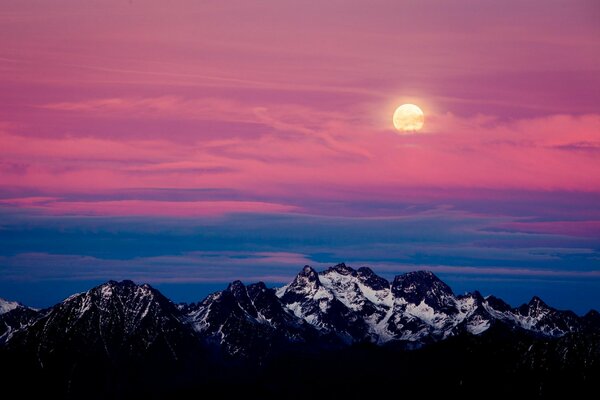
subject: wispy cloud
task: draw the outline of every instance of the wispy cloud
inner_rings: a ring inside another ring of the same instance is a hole
[[[545,190],[596,191],[600,184],[600,166],[589,151],[564,151],[571,146],[594,142],[599,134],[600,117],[596,115],[576,116],[561,115],[505,122],[494,117],[480,116],[465,118],[447,114],[431,116],[430,133],[401,137],[390,131],[373,131],[364,120],[355,125],[328,117],[310,109],[301,109],[304,116],[293,122],[283,122],[294,118],[293,108],[286,106],[266,118],[262,111],[252,114],[258,130],[256,135],[219,138],[199,132],[192,142],[173,140],[166,134],[159,138],[105,138],[80,134],[66,137],[38,137],[19,132],[2,132],[4,167],[0,185],[69,192],[89,190],[89,182],[94,182],[97,190],[116,190],[130,188],[173,187],[183,189],[210,187],[240,191],[249,196],[262,195],[268,203],[295,186],[303,197],[352,200],[391,201],[401,188],[447,188]]]
[[[18,207],[24,207],[52,215],[67,215],[124,216],[170,216],[174,217],[215,216],[231,213],[252,212],[291,212],[297,210],[294,206],[263,202],[241,201],[165,201],[143,200],[89,201],[67,201],[50,198],[15,198],[0,200],[0,204]]]
[[[131,279],[142,282],[160,283],[229,282],[233,277],[250,282],[262,281],[273,282],[287,282],[304,264],[311,264],[317,268],[326,266],[325,264],[316,262],[301,254],[284,252],[261,252],[221,251],[219,252],[192,252],[176,255],[167,255],[151,257],[137,257],[125,260],[119,259],[109,259],[78,255],[38,253],[23,253],[10,257],[0,256],[0,263],[3,267],[0,277],[1,281],[74,280],[87,281],[92,280]]]

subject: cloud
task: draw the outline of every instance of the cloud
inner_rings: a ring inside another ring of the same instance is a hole
[[[8,294],[11,287],[34,287],[51,284],[61,288],[69,282],[80,290],[109,279],[128,279],[160,285],[210,285],[216,291],[234,278],[249,282],[263,281],[280,284],[289,282],[304,264],[308,264],[320,270],[342,261],[353,267],[369,266],[387,279],[410,270],[431,269],[457,288],[480,289],[518,301],[511,289],[517,285],[531,285],[522,294],[530,297],[537,281],[544,281],[551,295],[565,280],[586,285],[588,300],[581,299],[576,307],[588,307],[597,297],[600,280],[598,235],[579,235],[579,231],[561,230],[534,232],[528,226],[520,227],[520,217],[494,216],[455,210],[448,207],[409,208],[403,217],[335,217],[279,213],[238,213],[216,216],[214,211],[208,216],[178,216],[132,216],[136,211],[127,210],[124,217],[105,212],[100,216],[80,216],[81,210],[67,216],[36,212],[23,207],[18,214],[5,206],[0,208],[0,286]],[[44,207],[54,199],[33,197],[19,200],[29,206]],[[210,291],[199,287],[185,299],[196,302]],[[178,205],[174,203],[154,206],[177,209]],[[511,286],[490,284],[511,279]],[[143,209],[143,205],[131,203],[130,207]],[[563,300],[554,298],[557,304],[565,304]],[[507,228],[513,222],[515,227]]]
[[[3,217],[4,222],[0,230],[0,253],[8,256],[26,252],[49,253],[70,253],[93,257],[130,259],[205,252],[291,253],[304,255],[317,263],[335,263],[340,261],[416,265],[435,265],[560,270],[597,270],[598,242],[595,237],[552,233],[529,233],[516,229],[510,231],[498,228],[516,219],[505,217],[491,217],[445,209],[417,211],[403,217],[383,218],[311,216],[300,214],[258,213],[200,216],[191,218],[147,217],[102,217],[48,216],[44,214],[28,214]]]
[[[369,2],[313,2],[299,11],[289,2],[269,1],[265,8],[246,2],[186,2],[185,7],[150,0],[122,8],[107,1],[92,9],[80,1],[41,4],[34,9],[25,2],[0,2],[2,26],[0,67],[0,253],[9,258],[21,253],[69,254],[93,259],[80,262],[101,263],[109,258],[178,261],[194,252],[294,253],[318,263],[366,261],[403,267],[490,268],[559,271],[597,271],[600,168],[597,149],[600,138],[597,7],[586,1],[568,6],[549,1],[541,14],[537,6],[514,0],[507,4],[435,1],[428,6],[388,0]],[[391,128],[391,112],[401,102],[420,104],[426,113],[425,129],[418,135],[400,136]],[[260,270],[266,276],[279,276],[277,271]],[[98,13],[110,17],[111,25],[98,18]]]
[[[300,254],[283,252],[260,252],[222,251],[220,252],[192,252],[176,255],[166,255],[150,257],[137,257],[125,260],[119,259],[109,259],[69,254],[23,253],[10,257],[0,256],[0,263],[3,267],[0,277],[0,281],[22,281],[55,280],[79,281],[121,279],[131,279],[139,282],[166,283],[228,282],[234,277],[250,282],[262,281],[273,282],[285,282],[304,265],[311,263],[316,267],[323,266]]]
[[[573,142],[559,145],[555,145],[554,148],[566,151],[586,152],[595,153],[600,152],[600,142],[596,141],[596,142],[585,141],[581,142]]]
[[[215,98],[186,99],[178,96],[159,96],[161,97],[105,98],[68,102],[48,103],[40,107],[51,110],[73,112],[80,112],[94,114],[104,118],[110,118],[116,116],[127,116],[131,118],[148,118],[152,119],[165,118],[216,119],[225,119],[238,122],[257,122],[256,108],[234,100]]]
[[[0,274],[0,281],[7,282],[38,281],[80,281],[120,279],[131,279],[139,282],[160,283],[189,283],[210,282],[225,283],[237,279],[250,283],[259,281],[285,283],[289,283],[304,265],[310,265],[320,271],[332,266],[335,262],[320,262],[307,255],[298,253],[279,252],[215,251],[213,252],[192,252],[175,255],[166,255],[150,257],[137,257],[130,259],[109,259],[69,254],[21,253],[14,256],[0,256],[0,264],[3,268]],[[600,270],[582,270],[500,267],[453,266],[446,265],[394,263],[355,260],[347,263],[352,267],[369,266],[380,275],[391,279],[396,275],[417,270],[430,270],[437,274],[484,277],[513,278],[553,278],[596,279],[600,281]]]
[[[94,182],[97,190],[168,187],[186,189],[210,187],[239,191],[250,197],[263,196],[263,201],[269,202],[294,188],[305,198],[319,197],[323,200],[350,201],[392,201],[397,190],[427,188],[519,190],[560,190],[597,192],[600,182],[600,167],[591,151],[579,151],[582,143],[597,143],[600,123],[599,115],[569,116],[561,115],[511,121],[483,115],[468,118],[447,114],[431,116],[429,132],[409,137],[399,136],[391,131],[373,131],[366,121],[349,122],[313,109],[303,108],[294,122],[293,106],[287,106],[253,114],[259,134],[225,138],[205,137],[201,131],[190,144],[171,139],[167,136],[147,139],[136,137],[104,138],[79,135],[64,137],[42,137],[13,132],[0,132],[4,168],[0,183],[4,187],[15,186],[67,192],[88,191],[89,182]]]
[[[587,220],[583,221],[579,220],[580,221],[515,221],[508,223],[499,225],[497,229],[506,229],[515,232],[538,233],[556,234],[561,235],[584,237],[596,238],[600,237],[600,220]]]
[[[297,207],[293,206],[272,203],[244,201],[170,201],[136,200],[101,201],[64,201],[57,198],[26,198],[4,199],[0,200],[0,204],[18,207],[25,207],[51,215],[86,215],[109,216],[169,216],[174,217],[217,216],[229,213],[252,212],[288,212],[295,211]]]

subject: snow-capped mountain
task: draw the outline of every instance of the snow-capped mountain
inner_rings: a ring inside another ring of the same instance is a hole
[[[234,281],[224,290],[210,295],[200,303],[189,305],[182,309],[187,313],[187,321],[199,335],[211,343],[215,343],[222,347],[225,353],[241,357],[259,357],[278,346],[293,343],[305,343],[317,336],[311,325],[301,319],[295,318],[283,305],[275,295],[275,290],[268,288],[261,282],[246,286],[240,281]]]
[[[34,348],[38,362],[42,366],[58,352],[68,352],[75,347],[81,355],[90,354],[101,355],[106,358],[135,356],[141,354],[160,353],[162,357],[177,359],[188,350],[183,345],[191,343],[194,336],[184,323],[180,312],[173,303],[156,290],[147,285],[137,285],[131,281],[110,281],[86,292],[73,295],[55,306],[42,312],[41,316],[25,327],[15,332],[8,341],[8,346]]]
[[[200,335],[214,338],[231,354],[247,354],[250,348],[265,348],[264,344],[257,347],[257,342],[309,342],[315,335],[330,338],[335,337],[340,344],[367,342],[379,344],[394,343],[411,343],[417,346],[465,333],[478,336],[497,323],[547,337],[559,337],[571,332],[581,331],[586,325],[583,319],[569,311],[560,311],[550,307],[535,296],[529,303],[516,308],[493,296],[485,298],[478,292],[455,295],[450,287],[429,271],[410,272],[396,277],[391,283],[364,266],[356,271],[342,263],[319,273],[309,266],[305,266],[291,283],[275,290],[266,288],[262,283],[246,286],[237,280],[225,290],[209,296],[203,301],[187,308],[188,320]],[[268,312],[260,308],[267,306]]]
[[[207,387],[220,390],[239,381],[245,393],[247,384],[255,385],[256,393],[298,390],[297,379],[307,379],[307,371],[317,370],[336,378],[308,382],[306,387],[333,392],[325,383],[337,380],[346,381],[355,375],[363,394],[371,394],[375,387],[370,382],[384,378],[395,383],[400,375],[426,386],[432,380],[449,383],[445,387],[461,388],[466,385],[478,393],[490,376],[496,376],[534,393],[560,379],[588,387],[600,371],[600,314],[594,310],[581,317],[569,311],[556,310],[535,297],[528,303],[515,308],[493,296],[484,297],[478,292],[456,295],[451,288],[429,271],[416,271],[397,276],[390,282],[365,267],[355,270],[342,263],[320,272],[306,265],[289,284],[279,288],[269,288],[262,282],[246,285],[239,281],[197,303],[176,305],[149,285],[112,281],[75,295],[48,309],[37,311],[12,302],[3,302],[9,310],[0,315],[0,374],[22,391],[45,395],[48,387],[59,397],[132,398],[173,397],[173,390],[203,390]],[[448,359],[463,359],[463,363],[448,369]],[[17,382],[32,380],[45,383],[39,387]],[[409,355],[406,350],[422,348],[426,351]],[[347,386],[349,395],[356,395],[354,386]],[[540,375],[539,371],[551,371],[551,375]]]
[[[15,308],[22,307],[19,303],[14,301],[10,301],[0,298],[0,315],[1,315],[15,309]]]
[[[20,384],[19,391],[25,397],[37,398],[45,395],[48,390],[58,398],[138,398],[141,389],[147,396],[164,387],[165,382],[176,382],[181,385],[205,374],[207,358],[203,347],[191,327],[184,321],[185,317],[176,306],[159,292],[148,285],[137,285],[130,281],[110,281],[85,292],[73,295],[51,308],[44,310],[30,323],[14,331],[0,350],[0,375],[11,376],[12,381],[18,382],[31,375],[35,385]]]
[[[276,293],[284,308],[288,310],[297,318],[305,321],[323,333],[334,333],[345,342],[350,343],[357,340],[365,339],[368,335],[368,325],[360,313],[362,309],[362,304],[357,296],[357,289],[354,282],[346,278],[350,272],[338,266],[338,270],[332,268],[320,275],[309,266],[305,266],[302,270],[290,284],[279,289]]]
[[[38,310],[26,306],[14,301],[8,301],[0,298],[0,345],[11,337],[14,332],[27,326],[37,318],[39,314]]]
[[[38,343],[39,360],[43,361],[43,354],[74,343],[109,354],[124,352],[141,354],[156,346],[176,359],[185,351],[178,343],[193,340],[219,347],[225,354],[242,358],[259,358],[291,345],[340,346],[368,342],[376,344],[403,343],[416,347],[462,334],[479,335],[498,324],[546,337],[560,337],[566,334],[597,328],[600,324],[598,313],[594,311],[582,318],[569,311],[559,311],[547,305],[537,297],[515,309],[494,296],[483,297],[479,292],[455,295],[450,287],[430,271],[416,271],[397,276],[390,282],[365,267],[355,270],[342,263],[320,272],[306,265],[290,283],[277,289],[267,288],[263,282],[247,285],[235,280],[224,290],[211,294],[199,303],[176,306],[149,285],[137,285],[130,281],[117,282],[111,281],[83,293],[74,295],[52,308],[37,312],[13,302],[2,302],[3,309],[11,310],[0,315],[0,338],[10,343]]]
[[[560,337],[570,332],[577,332],[582,330],[585,324],[584,320],[571,311],[560,311],[553,308],[544,303],[539,297],[535,296],[528,303],[514,309],[507,309],[503,306],[501,310],[495,309],[488,304],[486,308],[494,318],[509,324],[513,324],[519,327],[545,336],[556,337]]]

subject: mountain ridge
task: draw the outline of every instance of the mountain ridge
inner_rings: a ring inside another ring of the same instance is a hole
[[[305,371],[317,369],[324,375],[344,380],[358,371],[374,379],[394,380],[401,375],[420,383],[434,364],[449,365],[448,357],[467,357],[458,369],[437,368],[433,378],[462,389],[464,382],[475,391],[484,380],[486,368],[496,372],[508,382],[516,379],[530,393],[538,393],[540,385],[552,386],[566,379],[584,385],[600,372],[600,313],[593,310],[582,316],[552,308],[535,296],[527,303],[515,308],[495,296],[482,296],[478,291],[457,295],[431,271],[409,272],[388,281],[366,267],[354,269],[341,263],[319,272],[306,265],[290,283],[278,288],[269,288],[262,282],[247,284],[235,280],[222,290],[212,293],[197,303],[175,304],[147,283],[139,285],[129,280],[108,282],[72,296],[50,308],[36,310],[11,302],[10,310],[0,315],[0,374],[8,377],[5,382],[45,394],[48,388],[66,398],[151,398],[172,397],[174,389],[195,393],[200,387],[223,388],[238,382],[242,394],[251,386],[259,393],[271,393],[275,399],[279,389],[304,393],[292,376],[305,376],[304,385],[317,387],[324,393],[338,394],[318,379],[307,377]],[[372,394],[373,387],[365,382],[354,389],[366,395]],[[33,376],[42,384],[29,388],[27,383]]]
[[[383,345],[392,342],[409,342],[417,346],[445,339],[463,332],[479,335],[495,324],[503,324],[515,329],[523,329],[535,335],[554,338],[600,326],[600,314],[593,309],[584,316],[579,316],[568,310],[556,310],[535,295],[528,303],[515,307],[492,295],[484,297],[477,291],[456,295],[449,286],[430,271],[415,271],[395,276],[392,282],[379,276],[368,267],[351,268],[343,262],[319,272],[306,264],[290,283],[278,288],[269,288],[262,282],[247,285],[236,279],[223,290],[212,293],[199,302],[176,305],[147,283],[139,285],[130,280],[118,282],[111,280],[88,291],[72,295],[60,303],[41,312],[14,302],[2,301],[4,313],[0,314],[0,340],[9,342],[16,332],[24,332],[38,320],[58,311],[67,304],[76,301],[81,303],[74,312],[77,320],[94,305],[91,295],[100,303],[116,290],[131,292],[133,307],[150,307],[135,305],[136,297],[156,297],[163,307],[168,308],[174,323],[189,328],[203,339],[220,346],[230,355],[250,356],[249,346],[242,340],[279,343],[313,343],[320,341],[341,346],[364,342]],[[132,311],[121,305],[121,318],[127,318]]]

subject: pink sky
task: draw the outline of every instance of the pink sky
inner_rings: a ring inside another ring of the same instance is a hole
[[[316,212],[302,207],[302,199],[395,202],[402,189],[463,190],[473,194],[482,189],[547,191],[600,192],[600,7],[596,1],[462,2],[433,1],[221,2],[187,1],[20,1],[0,3],[0,186],[3,206],[31,208],[52,214],[196,216],[238,212]],[[107,195],[126,190],[155,189],[211,189],[235,192],[235,198],[175,202],[168,199],[114,199]],[[420,105],[426,113],[425,129],[416,135],[397,135],[390,121],[395,106],[407,101]],[[75,193],[86,200],[66,200]],[[287,205],[282,198],[300,199]],[[533,231],[553,231],[548,226]]]

